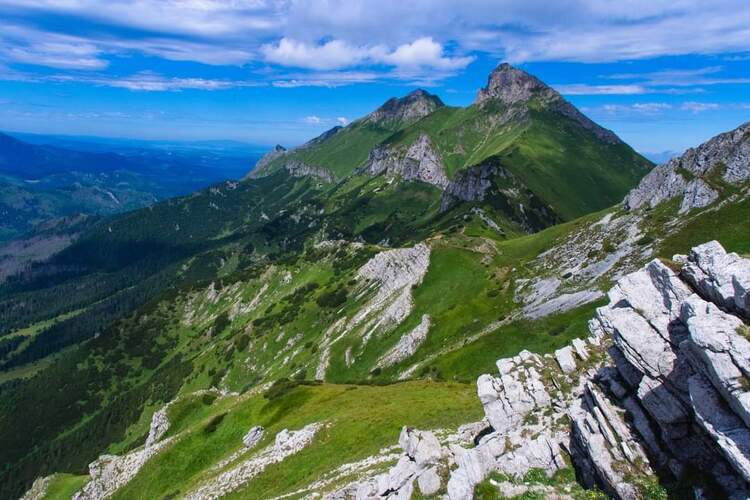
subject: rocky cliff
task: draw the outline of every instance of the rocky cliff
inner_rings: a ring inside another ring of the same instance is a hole
[[[405,180],[416,180],[428,183],[443,189],[449,184],[440,156],[433,146],[427,134],[422,134],[407,148],[393,148],[386,145],[378,146],[370,152],[367,162],[361,171],[370,175],[387,175],[393,177],[399,177]]]
[[[476,485],[488,481],[498,495],[540,494],[549,498],[573,498],[574,482],[525,482],[531,473],[552,477],[572,464],[583,487],[600,489],[612,498],[629,499],[652,498],[660,482],[689,490],[698,498],[714,495],[731,498],[746,498],[750,491],[750,333],[746,322],[750,316],[750,260],[727,252],[715,241],[694,248],[688,256],[676,256],[677,269],[656,260],[619,280],[609,293],[610,304],[599,309],[589,325],[590,335],[545,357],[525,351],[512,358],[497,360],[498,374],[480,376],[476,389],[485,411],[485,420],[467,425],[450,435],[404,428],[399,443],[404,453],[392,468],[382,474],[358,480],[330,494],[327,498],[410,498],[416,488],[424,495],[445,491],[444,498],[454,500],[474,498]]]
[[[680,212],[684,213],[694,208],[704,207],[715,201],[723,191],[746,182],[750,177],[750,123],[746,123],[736,129],[719,135],[697,147],[690,149],[682,155],[652,170],[625,199],[625,207],[632,210],[644,206],[654,207],[665,200],[682,197]]]

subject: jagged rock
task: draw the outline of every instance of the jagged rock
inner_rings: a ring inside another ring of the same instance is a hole
[[[704,207],[709,205],[719,197],[719,193],[710,187],[706,182],[701,179],[694,179],[687,184],[684,189],[683,199],[679,211],[680,214],[685,213],[696,207]]]
[[[391,124],[402,125],[414,122],[430,114],[437,109],[444,106],[440,98],[422,89],[418,89],[401,98],[392,98],[387,101],[379,108],[364,118],[364,122],[372,122],[380,124]]]
[[[750,319],[750,260],[740,257],[735,253],[727,253],[721,245],[714,240],[692,249],[682,270],[682,276],[705,297],[715,302],[722,307],[730,311],[736,311]]]
[[[555,351],[555,357],[560,367],[564,373],[573,373],[576,369],[576,364],[575,360],[573,356],[573,349],[569,346],[564,347]]]
[[[258,443],[263,437],[265,430],[262,426],[254,426],[246,433],[242,440],[245,447],[249,449],[255,447]]]
[[[689,382],[690,395],[697,421],[716,442],[731,465],[746,481],[750,481],[750,431],[744,422],[727,407],[725,402],[711,384],[700,373],[690,377]]]
[[[425,431],[421,431],[404,427],[401,432],[399,439],[399,444],[407,456],[414,461],[419,469],[424,469],[431,465],[435,465],[440,459],[442,455],[441,445],[433,433]]]
[[[506,175],[505,170],[493,163],[489,162],[478,166],[462,170],[456,173],[453,179],[446,185],[441,202],[441,210],[444,211],[450,208],[457,200],[468,201],[479,201],[483,200],[487,192],[492,186],[492,178],[497,175]]]
[[[323,167],[314,165],[310,165],[297,160],[290,160],[284,163],[284,168],[292,177],[313,177],[329,183],[334,181],[335,179],[332,173],[327,169]]]
[[[428,135],[422,134],[407,148],[393,148],[386,146],[378,146],[370,152],[367,162],[361,170],[371,175],[385,174],[391,176],[398,176],[405,180],[416,180],[436,186],[441,189],[445,189],[449,182],[439,154],[434,148]]]
[[[727,183],[737,185],[750,178],[750,123],[746,123],[734,130],[717,136],[696,148],[691,148],[680,157],[674,158],[665,164],[655,168],[641,180],[638,186],[629,193],[624,202],[626,209],[632,210],[644,206],[654,207],[666,200],[679,196],[684,196],[680,211],[685,212],[691,209],[705,206],[713,202],[717,196],[716,191],[706,182],[706,178],[719,178]]]
[[[168,430],[170,426],[170,422],[167,414],[169,403],[153,414],[148,436],[146,440],[145,446],[150,446],[160,440]]]
[[[145,464],[149,460],[172,442],[173,436],[122,456],[110,455],[103,455],[89,465],[89,473],[91,480],[79,491],[73,495],[73,500],[99,500],[108,497],[131,480]]]
[[[541,406],[549,406],[551,402],[550,396],[541,380],[541,376],[538,370],[542,365],[541,359],[536,355],[524,350],[517,356],[512,358],[499,360],[497,364],[499,372],[499,377],[493,377],[489,375],[481,375],[477,382],[477,390],[479,398],[483,405],[488,421],[497,432],[502,432],[522,421],[527,414],[534,409]]]
[[[417,479],[417,484],[422,495],[428,496],[436,494],[439,490],[441,486],[441,480],[436,467],[431,467],[423,472]]]
[[[722,311],[715,305],[693,295],[682,304],[682,321],[687,325],[689,332],[689,340],[684,343],[684,348],[694,368],[704,374],[711,382],[746,425],[750,427],[750,361],[750,342],[739,333],[745,324],[738,318]]]
[[[43,500],[47,495],[48,488],[50,483],[54,476],[53,474],[49,476],[37,478],[32,485],[24,494],[19,500]]]

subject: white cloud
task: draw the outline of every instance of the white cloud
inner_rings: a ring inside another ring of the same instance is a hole
[[[377,62],[384,62],[402,68],[411,68],[428,67],[441,70],[455,70],[464,68],[473,61],[474,57],[446,57],[442,45],[436,42],[430,37],[417,38],[414,42],[400,45],[393,52],[384,54],[376,58]]]
[[[118,77],[105,75],[52,75],[45,80],[61,82],[80,82],[100,86],[128,89],[133,91],[156,92],[190,90],[203,90],[208,91],[221,90],[238,87],[246,87],[260,85],[256,82],[231,80],[222,80],[198,78],[171,78],[156,73],[144,71],[131,75]]]
[[[344,117],[337,117],[336,120],[340,125],[345,126],[349,124],[350,122],[350,120],[348,118]]]
[[[414,71],[426,68],[437,70],[450,71],[464,68],[473,61],[473,57],[450,57],[444,54],[444,47],[429,37],[419,38],[410,43],[399,45],[393,51],[382,45],[371,46],[369,45],[355,46],[341,40],[336,39],[317,44],[311,44],[284,37],[276,44],[266,44],[261,47],[261,51],[268,62],[284,66],[317,70],[333,70],[359,66],[365,64],[382,64],[395,67],[401,72]]]
[[[603,2],[599,0],[567,0],[559,3],[546,0],[468,0],[459,3],[447,0],[171,0],[0,0],[0,19],[27,19],[29,24],[13,34],[0,25],[0,57],[3,61],[38,64],[65,69],[103,70],[112,57],[139,53],[166,59],[217,65],[260,65],[265,62],[285,68],[298,68],[321,72],[342,69],[369,69],[376,77],[429,84],[467,67],[473,54],[482,53],[513,62],[542,61],[618,61],[684,54],[733,54],[727,61],[746,57],[750,41],[750,11],[745,0],[633,0],[626,2]],[[595,88],[570,88],[568,93],[638,93],[634,86],[676,88],[725,83],[750,83],[748,78],[721,78],[717,72],[689,75],[651,75],[652,84],[645,80]],[[277,73],[267,79],[278,86],[339,85],[353,81],[308,75],[293,77]],[[76,21],[45,30],[32,24],[41,15],[62,15]]]
[[[682,110],[689,111],[693,113],[700,113],[702,112],[716,110],[720,108],[719,104],[715,103],[697,102],[691,101],[686,102],[682,103],[681,108]]]
[[[600,85],[578,84],[569,84],[567,85],[554,85],[555,89],[561,93],[567,95],[631,95],[647,93],[648,89],[641,85]]]
[[[632,105],[632,109],[645,113],[654,113],[673,108],[670,104],[661,102],[648,102],[646,103],[636,103]]]
[[[288,38],[282,38],[277,45],[267,44],[262,46],[261,51],[265,57],[266,61],[286,66],[321,70],[342,68],[362,63],[373,49],[354,47],[340,40],[332,40],[319,45],[311,45]]]
[[[309,116],[307,116],[301,120],[305,123],[313,125],[318,125],[322,123],[322,121],[320,117],[313,115]]]

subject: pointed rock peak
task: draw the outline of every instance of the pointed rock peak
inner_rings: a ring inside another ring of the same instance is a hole
[[[534,95],[541,94],[548,98],[560,95],[536,77],[507,63],[502,63],[489,75],[487,86],[480,90],[474,104],[481,104],[489,100],[498,100],[508,105],[525,102],[531,99]]]
[[[416,121],[428,115],[444,105],[439,97],[422,89],[418,89],[400,98],[392,98],[387,101],[375,111],[368,116],[369,121],[378,122],[401,122],[408,123]]]

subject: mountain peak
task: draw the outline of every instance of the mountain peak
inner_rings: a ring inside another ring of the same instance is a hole
[[[507,63],[501,63],[489,76],[487,86],[480,90],[474,104],[481,104],[491,99],[498,100],[508,105],[511,105],[522,102],[526,102],[533,96],[540,93],[557,95],[557,93],[543,82],[534,76]]]
[[[428,115],[437,109],[444,106],[442,100],[437,96],[422,89],[417,89],[400,98],[392,98],[387,101],[367,117],[369,121],[380,123],[385,122],[414,122]]]

